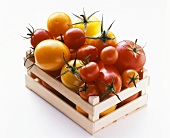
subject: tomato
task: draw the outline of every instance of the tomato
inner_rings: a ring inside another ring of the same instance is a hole
[[[80,71],[80,75],[82,79],[86,82],[90,82],[96,80],[98,78],[99,74],[99,67],[97,63],[95,62],[90,62],[88,63],[81,68]]]
[[[63,66],[61,70],[61,80],[64,85],[70,89],[75,92],[78,92],[79,88],[79,86],[83,84],[83,82],[80,77],[79,74],[79,70],[78,68],[82,66],[82,61],[81,61],[77,59],[78,60],[72,60],[68,61],[68,63]]]
[[[117,105],[113,105],[115,106],[112,106],[99,114],[100,117],[102,117],[112,112],[116,109]]]
[[[72,28],[72,23],[71,19],[66,13],[62,12],[56,12],[52,14],[48,17],[47,24],[48,31],[55,37],[57,37],[61,35],[61,34],[64,35],[64,34],[68,29]]]
[[[135,42],[133,42],[129,40],[124,40],[118,43],[116,47],[116,48],[118,52],[118,56],[119,54],[117,62],[115,64],[118,69],[121,73],[125,70],[128,69],[133,69],[137,71],[137,72],[141,70],[143,67],[146,61],[146,58],[145,53],[142,47],[137,44],[137,38]]]
[[[31,44],[34,48],[42,41],[48,39],[53,39],[53,37],[47,30],[43,29],[40,28],[40,29],[33,30],[35,29],[30,25],[32,29],[31,31],[31,29],[27,27],[27,28],[29,32],[27,35],[29,36],[27,37],[25,37],[23,38],[30,39]]]
[[[83,31],[84,31],[86,36],[93,36],[97,35],[100,31],[101,27],[101,22],[94,16],[93,16],[97,11],[88,16],[85,15],[84,8],[83,10],[83,15],[78,16],[74,14],[75,16],[79,18],[76,22],[77,23],[73,24],[73,27],[78,28],[79,28]]]
[[[85,36],[85,35],[84,31],[80,30],[82,29],[76,28],[71,28],[65,32],[64,37],[64,43],[69,47],[67,48],[73,49],[77,49],[85,44],[85,39],[86,41]]]
[[[97,59],[98,55],[98,49],[95,47],[91,45],[87,44],[85,45],[80,47],[77,52],[79,53],[77,53],[78,55],[78,59],[83,60],[81,61],[85,61],[85,60],[89,55],[89,61],[95,61]]]
[[[79,93],[80,97],[87,101],[88,101],[89,96],[99,96],[100,94],[98,86],[93,82],[86,82],[82,84],[79,89]]]
[[[66,59],[67,60],[71,59],[70,58],[70,52],[67,46],[63,43],[57,40],[52,40],[48,39],[50,40],[45,40],[39,43],[35,49],[34,55],[35,57],[36,63],[41,69],[49,71],[55,71],[61,69],[65,63],[63,59],[63,52]]]
[[[101,100],[103,100],[107,98],[108,97],[115,95],[117,96],[119,100],[120,100],[120,99],[117,94],[118,93],[120,92],[122,85],[122,80],[120,75],[117,69],[112,65],[99,65],[100,69],[100,73],[98,79],[97,84],[101,93],[102,93]],[[102,64],[101,62],[100,64]]]
[[[108,46],[104,48],[103,49],[100,54],[100,58],[103,63],[106,64],[110,65],[115,63],[117,61],[118,57],[118,53],[115,47],[109,46]]]
[[[137,84],[139,80],[139,76],[138,72],[132,69],[129,69],[125,70],[122,74],[122,82],[123,86],[129,88],[130,87],[134,87],[135,86],[136,88],[136,84]]]

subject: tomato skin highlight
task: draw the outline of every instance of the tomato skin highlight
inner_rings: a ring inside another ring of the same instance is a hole
[[[64,42],[68,47],[70,49],[74,49],[76,50],[85,44],[85,39],[86,41],[85,36],[85,34],[81,29],[77,28],[71,28],[65,32],[64,37]]]
[[[80,69],[80,75],[85,82],[89,82],[94,81],[98,78],[99,74],[99,67],[97,63],[95,62],[89,62],[89,63],[85,65],[81,68]]]
[[[143,67],[146,61],[146,57],[144,51],[142,47],[136,44],[136,51],[138,48],[138,54],[137,52],[136,56],[136,58],[134,54],[136,54],[131,50],[129,50],[130,47],[135,45],[135,43],[129,40],[124,40],[120,42],[119,42],[116,47],[116,48],[118,52],[118,56],[119,54],[117,62],[115,64],[118,69],[121,73],[125,70],[128,69],[133,69],[137,71],[137,72],[141,70]]]
[[[63,52],[65,57],[67,61],[68,60],[70,59],[70,52],[67,46],[63,43],[57,40],[47,39],[49,40],[45,40],[39,43],[35,49],[34,55],[35,57],[36,64],[42,69],[48,71],[55,71],[61,69],[65,63],[63,59]]]

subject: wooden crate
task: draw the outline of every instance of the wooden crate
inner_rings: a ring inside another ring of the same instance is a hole
[[[34,65],[26,74],[25,77],[25,81],[26,87],[27,87],[44,99],[67,116],[78,124],[88,132],[93,135],[94,133],[103,128],[111,124],[124,117],[140,108],[145,106],[147,103],[147,98],[148,96],[146,92],[146,89],[149,84],[150,77],[148,75],[148,71],[144,69],[143,75],[143,79],[140,80],[137,84],[137,89],[136,87],[128,88],[122,91],[118,94],[121,99],[122,100],[123,100],[141,91],[141,96],[140,96],[136,99],[120,107],[114,111],[108,114],[103,117],[99,118],[99,114],[112,106],[117,104],[120,102],[116,96],[114,96],[104,101],[100,102],[99,101],[99,97],[97,96],[92,96],[89,98],[89,102],[84,101],[80,96],[63,85],[62,83],[55,79],[50,76],[38,67],[39,66]],[[39,78],[44,81],[60,93],[60,96],[55,94],[51,91],[46,88],[40,83],[35,79],[33,79],[30,75],[29,75],[31,71],[34,74]],[[88,113],[88,117],[86,117],[77,111],[73,105],[77,105],[81,108]],[[25,67],[29,67],[34,63],[28,59],[25,65]]]

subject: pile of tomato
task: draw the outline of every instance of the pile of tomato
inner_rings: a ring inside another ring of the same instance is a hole
[[[36,65],[47,73],[52,77],[60,81],[67,87],[79,95],[83,100],[88,101],[88,96],[99,96],[101,101],[105,100],[110,97],[116,95],[121,102],[117,105],[113,105],[113,106],[99,115],[102,116],[112,111],[128,102],[137,98],[140,94],[140,92],[123,101],[122,102],[120,98],[117,94],[122,90],[131,87],[137,87],[138,80],[142,79],[142,71],[145,64],[146,60],[145,52],[141,46],[137,44],[137,38],[135,41],[129,40],[124,40],[117,42],[116,36],[110,30],[114,22],[105,30],[103,28],[103,16],[101,21],[95,16],[95,12],[88,16],[86,16],[83,10],[83,14],[79,16],[74,14],[73,15],[77,17],[77,21],[72,21],[70,16],[66,13],[62,12],[57,12],[53,13],[48,17],[47,22],[47,29],[34,29],[30,24],[30,28],[27,28],[29,32],[25,38],[30,38],[30,42],[32,46],[33,51],[28,58],[32,60]],[[52,91],[56,91],[47,84],[41,79],[41,84]],[[77,110],[85,115],[88,115],[80,107],[76,106]]]

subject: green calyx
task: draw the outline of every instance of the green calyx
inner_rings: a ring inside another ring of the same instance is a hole
[[[106,87],[106,91],[99,97],[102,99],[106,99],[110,93],[112,93],[117,96],[117,98],[121,101],[120,97],[118,96],[114,88],[114,80],[112,77],[112,82],[110,84],[106,84],[100,81],[100,83],[104,85]]]
[[[110,38],[108,35],[108,33],[112,26],[115,21],[116,20],[113,21],[107,30],[103,30],[103,17],[102,15],[101,28],[101,35],[97,37],[94,37],[86,36],[86,38],[91,39],[97,39],[95,40],[99,39],[97,40],[102,40],[103,44],[106,46],[107,45],[106,42],[108,40],[113,40],[116,38]]]
[[[66,65],[67,65],[66,69],[67,68],[69,69],[67,70],[55,78],[58,78],[65,74],[69,72],[73,74],[77,79],[82,81],[81,77],[78,71],[82,66],[76,67],[77,55],[76,53],[76,58],[75,58],[72,66],[68,64],[68,63],[64,56],[64,52],[63,54],[63,59]]]
[[[84,10],[84,7],[83,10],[83,14],[79,16],[73,13],[73,15],[80,19],[81,21],[82,22],[78,22],[71,25],[81,24],[85,24],[84,25],[85,32],[87,28],[87,24],[91,22],[97,22],[95,21],[89,21],[90,17],[91,17],[96,13],[100,11],[96,11],[89,16],[87,18]]]
[[[22,36],[22,37],[26,39],[30,39],[33,35],[35,31],[33,27],[34,26],[32,26],[29,24],[31,28],[31,29],[27,27],[26,27],[29,32],[29,34],[28,32],[26,37]]]
[[[136,38],[134,45],[128,44],[130,43],[124,40],[129,46],[129,48],[126,48],[129,50],[133,52],[135,58],[137,58],[137,54],[141,54],[140,51],[141,49],[142,51],[144,47],[138,48],[137,47],[137,40]]]
[[[137,87],[136,84],[136,80],[140,79],[139,78],[139,75],[135,76],[135,72],[132,77],[128,76],[128,77],[130,80],[128,84],[129,86],[132,82],[136,88]]]
[[[79,86],[78,87],[82,89],[78,91],[81,92],[86,92],[88,88],[87,84],[85,83],[87,82],[83,83],[86,85]]]

